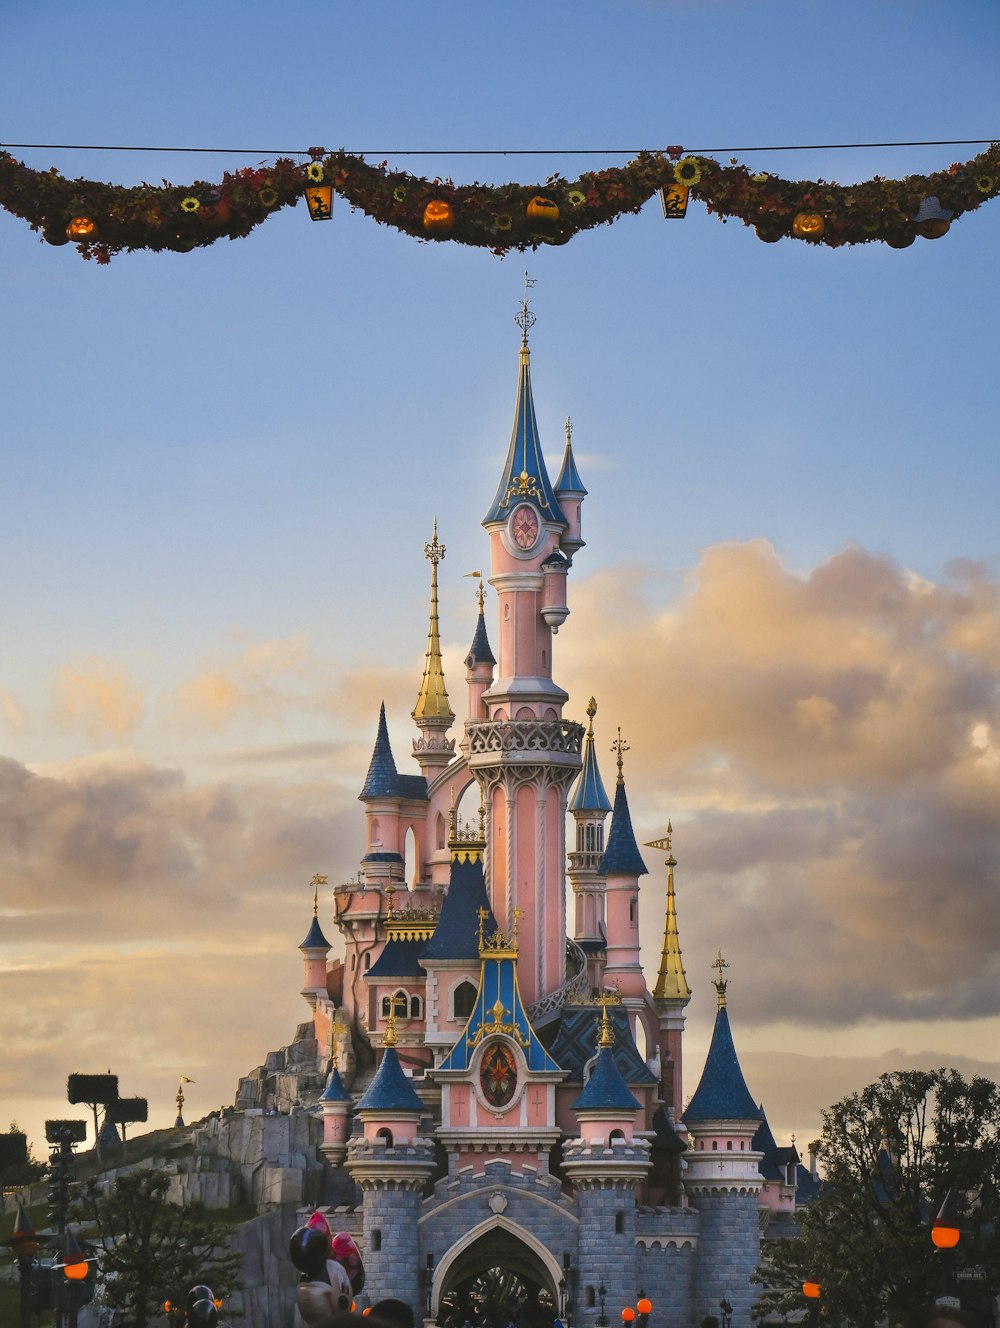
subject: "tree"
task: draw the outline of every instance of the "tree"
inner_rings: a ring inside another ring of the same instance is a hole
[[[950,1187],[957,1191],[962,1235],[958,1257],[962,1266],[982,1265],[987,1279],[980,1289],[994,1295],[1000,1286],[1000,1087],[981,1077],[967,1081],[954,1070],[893,1072],[824,1111],[822,1137],[814,1146],[825,1174],[820,1194],[798,1217],[799,1239],[770,1240],[757,1278],[766,1285],[760,1305],[780,1312],[803,1308],[802,1281],[819,1282],[822,1306],[831,1321],[844,1320],[867,1328],[888,1316],[890,1324],[915,1322],[933,1303],[942,1283],[942,1260],[934,1255],[929,1229]]]
[[[104,1195],[93,1182],[79,1203],[81,1219],[93,1227],[88,1236],[97,1249],[103,1303],[128,1315],[131,1328],[143,1328],[159,1315],[165,1302],[186,1307],[189,1288],[202,1283],[210,1285],[217,1297],[227,1299],[235,1289],[241,1259],[228,1249],[225,1231],[210,1220],[202,1204],[175,1205],[166,1201],[170,1177],[162,1170],[141,1170],[118,1177]]]

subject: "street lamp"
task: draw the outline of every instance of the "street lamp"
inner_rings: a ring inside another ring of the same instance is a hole
[[[821,1296],[821,1285],[818,1281],[809,1280],[802,1283],[802,1293],[809,1302],[810,1325],[814,1328],[818,1321],[819,1313],[819,1304]]]
[[[720,1308],[722,1319],[722,1328],[731,1328],[733,1307],[727,1295],[720,1300]]]
[[[597,1291],[600,1304],[600,1312],[597,1321],[597,1328],[608,1328],[608,1321],[606,1315],[606,1304],[607,1288],[603,1283],[598,1286]]]
[[[18,1263],[20,1283],[20,1328],[30,1328],[31,1294],[31,1276],[34,1260],[39,1248],[39,1239],[31,1224],[21,1199],[17,1199],[17,1209],[13,1230],[10,1238],[3,1243],[11,1247]]]
[[[637,1328],[648,1328],[648,1318],[653,1308],[652,1303],[645,1295],[643,1291],[640,1291],[636,1306],[638,1321]]]
[[[422,1278],[425,1288],[425,1313],[427,1318],[431,1318],[432,1306],[432,1297],[434,1266],[434,1256],[432,1252],[429,1252],[426,1257],[426,1263]]]
[[[958,1309],[960,1302],[955,1290],[953,1278],[954,1252],[962,1234],[958,1224],[955,1188],[950,1187],[932,1225],[930,1235],[936,1254],[941,1258],[941,1291],[935,1301],[935,1305]]]

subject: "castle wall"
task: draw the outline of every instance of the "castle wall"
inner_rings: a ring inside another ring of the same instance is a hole
[[[700,1236],[695,1258],[694,1321],[698,1322],[707,1314],[719,1315],[719,1302],[726,1297],[733,1306],[734,1323],[750,1323],[750,1311],[758,1293],[750,1280],[759,1262],[760,1244],[757,1193],[720,1192],[700,1193],[692,1199],[700,1216]]]

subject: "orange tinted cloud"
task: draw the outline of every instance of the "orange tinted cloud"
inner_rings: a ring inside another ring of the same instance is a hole
[[[54,688],[54,707],[57,718],[64,726],[83,732],[92,742],[103,743],[110,738],[120,742],[129,739],[134,733],[144,712],[144,699],[142,691],[130,683],[123,668],[112,660],[97,660],[76,664],[65,664],[59,668]]]

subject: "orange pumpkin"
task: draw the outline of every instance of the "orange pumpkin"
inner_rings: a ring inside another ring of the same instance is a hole
[[[94,240],[98,237],[99,229],[96,222],[87,215],[79,215],[71,218],[66,227],[66,236],[72,240]]]
[[[425,232],[429,235],[441,238],[445,237],[452,231],[454,224],[454,212],[451,204],[439,199],[428,202],[425,208],[423,216],[423,225]]]
[[[552,228],[559,220],[559,208],[555,200],[545,196],[538,195],[531,198],[526,208],[526,215],[533,223],[541,229]]]
[[[230,219],[231,211],[230,199],[214,191],[207,200],[203,201],[197,215],[199,222],[206,227],[223,226],[227,225]]]
[[[796,238],[811,239],[817,239],[822,236],[825,228],[824,217],[818,212],[799,212],[793,220],[792,233]]]

